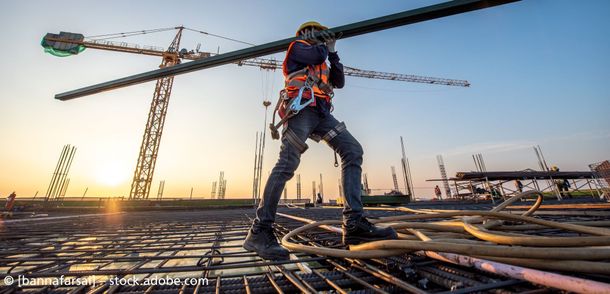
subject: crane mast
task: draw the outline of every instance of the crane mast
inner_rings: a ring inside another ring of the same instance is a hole
[[[151,184],[153,177],[161,139],[169,101],[173,84],[174,76],[159,78],[156,82],[155,90],[151,104],[140,149],[131,187],[129,199],[148,199]],[[180,63],[178,52],[183,29],[179,28],[174,40],[163,55],[163,59],[160,68],[169,67]]]

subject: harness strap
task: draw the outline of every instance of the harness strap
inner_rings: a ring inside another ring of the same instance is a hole
[[[291,129],[287,128],[286,127],[283,136],[284,134],[284,136],[290,144],[296,148],[301,154],[305,152],[308,148],[308,146],[305,142],[301,141],[298,137]]]
[[[339,165],[337,157],[337,153],[335,150],[334,155],[334,167],[338,167]]]
[[[333,89],[332,85],[328,83],[323,82],[322,78],[322,74],[329,75],[329,69],[318,71],[318,75],[315,74],[316,70],[312,69],[310,65],[300,70],[298,70],[286,76],[285,81],[285,87],[289,87],[300,88],[304,86],[308,86],[313,87],[314,85],[326,95],[331,98],[334,96]],[[305,80],[295,79],[296,76],[305,76]]]
[[[346,130],[346,126],[344,122],[342,122],[338,124],[334,128],[328,131],[322,138],[322,140],[326,141],[327,143],[329,142],[338,135],[342,132]]]
[[[275,119],[276,115],[278,112],[282,103],[283,103],[286,98],[286,91],[281,89],[280,93],[279,98],[274,109],[272,117],[272,121],[269,126],[270,127],[272,139],[276,140],[280,137],[278,128],[285,122],[285,119],[281,119],[281,121],[277,124],[275,123]]]
[[[321,141],[322,139],[322,137],[316,134],[313,133],[308,137],[317,143]]]
[[[309,70],[308,67],[306,67],[304,68],[296,71],[287,75],[286,79],[289,80],[293,78],[294,76],[303,74],[307,74]]]

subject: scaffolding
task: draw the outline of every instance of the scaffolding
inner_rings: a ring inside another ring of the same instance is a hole
[[[165,180],[161,180],[159,184],[157,196],[156,200],[162,200],[163,196],[164,188],[165,184]],[[192,188],[191,190],[191,198],[192,196]]]
[[[211,199],[215,199],[216,195],[217,181],[213,181],[212,184],[211,195]]]
[[[446,200],[453,197],[453,193],[451,191],[448,179],[444,162],[442,155],[437,155],[437,161],[439,166],[439,170],[441,175],[441,180],[443,184],[445,193]]]
[[[606,160],[605,161],[594,163],[589,165],[590,170],[596,174],[596,184],[600,187],[605,198],[610,202],[610,161]]]
[[[302,196],[301,191],[301,179],[300,174],[297,174],[296,188],[297,194],[297,200],[301,200]]]
[[[394,191],[399,191],[398,182],[396,173],[395,168],[394,166],[391,166],[391,170],[392,178],[394,186]]]
[[[537,190],[550,195],[554,195],[559,201],[566,197],[572,197],[572,193],[588,194],[595,198],[604,198],[603,186],[600,186],[599,179],[595,172],[587,171],[568,171],[564,172],[556,171],[538,171],[530,169],[521,171],[500,171],[478,172],[458,172],[455,177],[445,180],[452,182],[453,187],[455,192],[454,196],[461,199],[478,199],[482,197],[493,199],[501,197],[506,198],[519,194],[521,190]],[[522,182],[523,188],[517,188],[516,181]],[[443,179],[431,179],[427,181],[446,181]]]

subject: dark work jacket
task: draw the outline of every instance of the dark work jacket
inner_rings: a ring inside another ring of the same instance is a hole
[[[340,58],[336,52],[329,52],[327,46],[323,44],[315,45],[309,45],[299,42],[295,42],[286,61],[286,67],[288,74],[304,68],[310,65],[318,65],[326,61],[327,57],[330,64],[329,71],[329,81],[334,88],[343,88],[345,83],[343,68],[343,66],[340,62]],[[326,100],[317,98],[316,101],[316,106],[323,115],[331,112],[331,105]]]

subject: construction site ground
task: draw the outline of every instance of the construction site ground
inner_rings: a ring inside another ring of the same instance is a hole
[[[22,292],[41,293],[126,293],[131,292],[166,293],[292,293],[328,291],[358,293],[403,293],[407,284],[424,292],[439,293],[552,293],[557,291],[521,280],[514,279],[413,254],[367,260],[355,260],[298,253],[293,253],[290,261],[275,262],[263,260],[241,247],[255,212],[254,208],[229,208],[231,209],[133,211],[129,212],[87,213],[49,212],[47,217],[7,219],[0,223],[0,278],[22,275],[31,278],[44,278],[71,277],[92,279],[96,281],[94,285],[52,285],[0,286],[0,293]],[[589,199],[548,200],[538,211],[540,218],[565,222],[569,221],[610,220],[610,204]],[[113,285],[109,282],[112,277],[147,279],[155,277],[205,278],[207,282],[198,286],[158,285]],[[313,208],[282,208],[278,212],[315,220],[340,219],[342,209],[335,207]],[[340,247],[341,235],[323,230],[312,230],[293,241],[328,247]],[[470,203],[430,202],[408,205],[412,208],[478,210],[488,210],[493,207],[493,203]],[[278,215],[276,233],[280,237],[304,223]],[[386,210],[380,207],[366,211],[370,218],[405,214],[405,212]],[[575,276],[608,283],[610,278],[602,275],[580,274]],[[566,234],[555,230],[547,229],[537,233],[543,235]],[[511,206],[515,212],[527,207],[528,201]],[[560,215],[556,211],[569,212]]]

